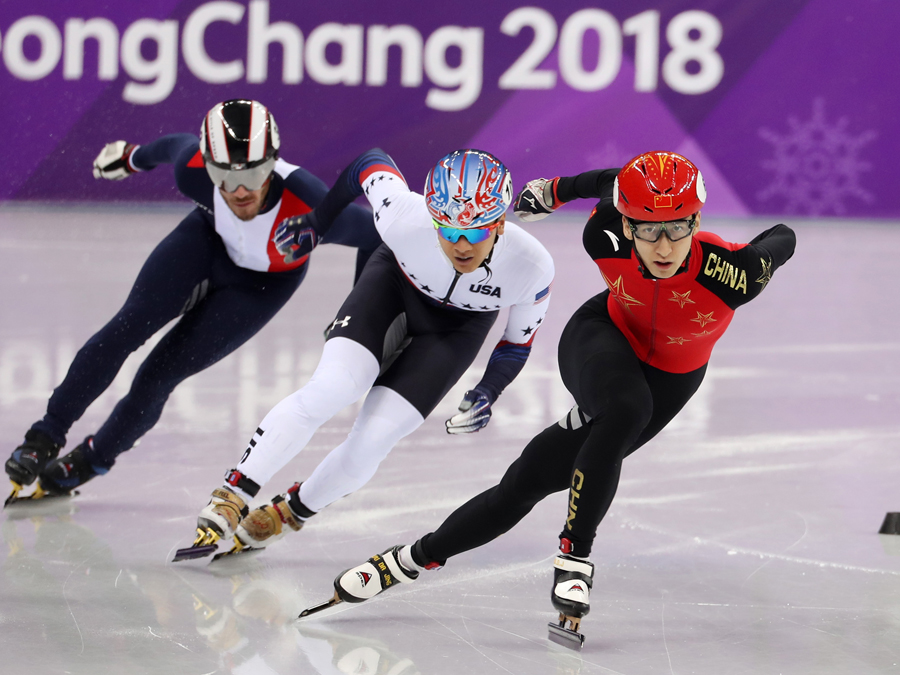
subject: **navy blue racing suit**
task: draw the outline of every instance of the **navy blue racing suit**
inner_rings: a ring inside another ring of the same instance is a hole
[[[121,310],[77,352],[66,376],[50,397],[46,415],[32,426],[63,446],[71,425],[81,417],[90,404],[108,388],[128,356],[171,320],[181,317],[153,349],[140,367],[128,392],[83,450],[90,464],[106,470],[158,421],[169,395],[179,383],[222,359],[250,339],[282,308],[302,282],[308,267],[307,257],[288,261],[277,251],[272,240],[278,224],[288,217],[308,213],[327,193],[327,185],[305,170],[278,160],[261,213],[249,221],[238,221],[218,194],[205,169],[197,137],[187,134],[172,134],[137,148],[130,157],[131,167],[143,171],[171,162],[179,190],[197,205],[153,251],[144,264]],[[353,204],[325,231],[317,231],[317,243],[335,243],[358,248],[357,277],[369,255],[381,244],[370,211]]]

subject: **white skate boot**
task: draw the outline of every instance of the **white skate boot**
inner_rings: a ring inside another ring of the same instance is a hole
[[[588,614],[590,609],[590,593],[594,568],[593,564],[585,560],[581,560],[565,554],[559,554],[554,561],[554,583],[551,595],[551,603],[560,612],[558,624],[548,623],[551,639],[565,646],[581,649],[585,638],[579,631],[581,618]]]
[[[341,602],[360,603],[370,599],[385,590],[401,583],[411,583],[418,578],[420,572],[408,569],[400,563],[400,551],[403,545],[397,545],[379,555],[375,555],[362,564],[344,571],[334,579],[335,592],[332,599],[304,610],[298,618],[304,618],[329,608]]]

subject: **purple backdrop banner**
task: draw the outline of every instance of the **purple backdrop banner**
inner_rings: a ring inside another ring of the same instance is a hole
[[[150,3],[36,1],[0,4],[0,111],[3,127],[1,200],[171,200],[179,198],[166,168],[116,184],[92,179],[90,164],[105,142],[122,139],[141,144],[171,132],[197,132],[203,115],[216,101],[239,97],[256,98],[271,107],[282,130],[282,157],[330,180],[361,151],[378,145],[393,155],[415,190],[436,158],[462,146],[493,151],[510,167],[516,188],[531,178],[616,166],[641,151],[671,149],[692,158],[704,172],[710,196],[706,211],[714,215],[785,214],[900,218],[893,168],[900,153],[900,77],[899,5],[896,0],[685,0],[515,3],[461,0],[451,3],[344,1],[335,4],[267,0],[160,0]]]

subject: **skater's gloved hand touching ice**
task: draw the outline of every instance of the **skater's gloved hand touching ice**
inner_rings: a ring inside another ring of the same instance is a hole
[[[132,154],[139,146],[120,140],[106,145],[93,162],[93,174],[96,179],[121,180],[136,172],[129,161]]]
[[[488,424],[491,416],[491,402],[485,393],[475,389],[466,392],[459,406],[459,412],[444,423],[449,434],[456,434],[477,432]]]
[[[311,252],[318,243],[318,236],[314,224],[314,218],[311,212],[302,216],[293,216],[281,222],[277,228],[274,237],[274,242],[278,251],[284,256],[284,262],[288,264],[292,263]]]
[[[514,202],[514,212],[519,219],[526,222],[539,220],[544,218],[563,204],[555,196],[558,178],[549,179],[539,178],[528,182],[517,196]]]

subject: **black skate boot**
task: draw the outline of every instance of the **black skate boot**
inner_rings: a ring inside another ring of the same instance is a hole
[[[32,484],[47,463],[53,460],[58,456],[61,446],[55,443],[44,432],[33,430],[26,431],[24,442],[13,451],[10,458],[6,461],[5,469],[13,485],[13,493],[6,499],[5,506],[19,499],[18,494],[23,487]]]
[[[593,563],[564,554],[558,554],[554,561],[554,583],[551,595],[551,601],[555,609],[560,612],[558,624],[549,623],[550,640],[571,648],[580,649],[583,645],[584,637],[579,631],[581,618],[590,613],[589,599],[594,568]]]
[[[66,455],[51,462],[40,472],[38,490],[52,496],[62,496],[71,494],[74,489],[82,485],[96,476],[106,474],[110,468],[93,465],[84,455],[86,446],[92,442],[92,437],[87,437],[82,443]]]

